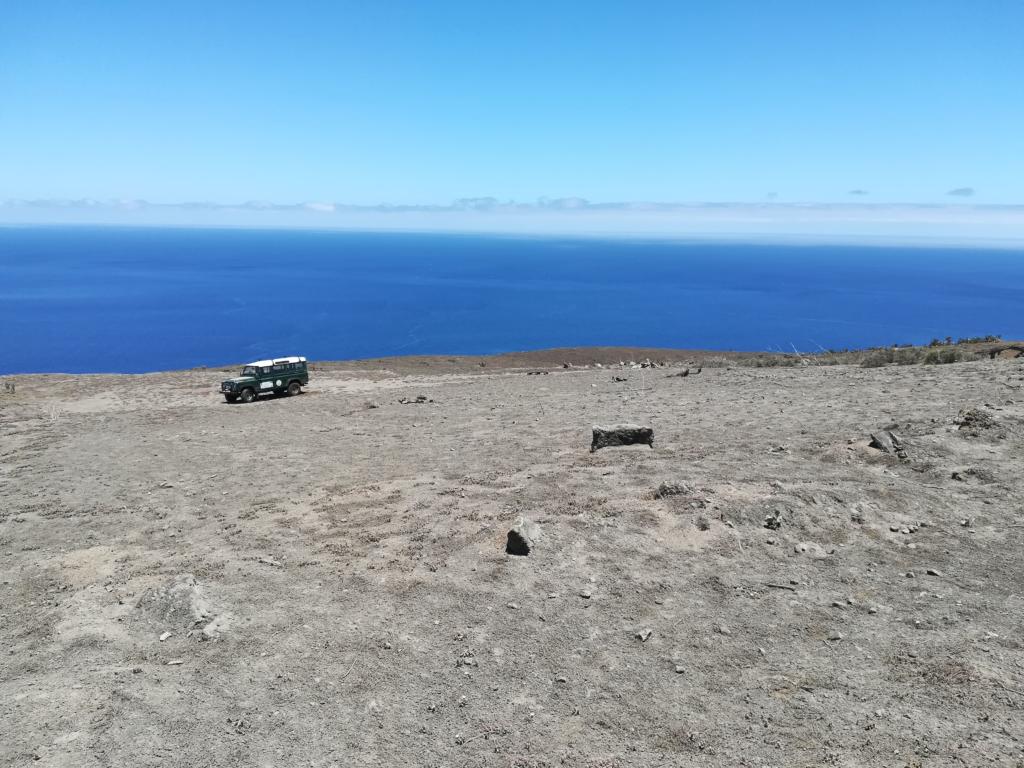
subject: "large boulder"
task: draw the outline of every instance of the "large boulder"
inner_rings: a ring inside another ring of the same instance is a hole
[[[606,427],[593,426],[593,434],[591,448],[591,452],[607,447],[643,444],[653,447],[653,429],[649,427],[627,424],[620,424]]]

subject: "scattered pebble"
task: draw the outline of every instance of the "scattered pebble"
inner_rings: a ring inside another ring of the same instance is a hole
[[[635,633],[635,637],[642,642],[646,642],[650,637],[653,631],[649,629],[645,629],[639,631]]]

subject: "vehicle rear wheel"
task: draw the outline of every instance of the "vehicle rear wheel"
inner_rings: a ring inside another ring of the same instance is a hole
[[[287,390],[288,395],[293,396],[298,395],[301,391],[301,384],[297,381],[293,381],[289,383]]]
[[[225,394],[225,400],[229,403],[235,403],[238,399],[238,395],[229,394]]]
[[[251,403],[256,400],[257,395],[255,391],[250,388],[245,388],[241,394],[241,399],[243,403]]]

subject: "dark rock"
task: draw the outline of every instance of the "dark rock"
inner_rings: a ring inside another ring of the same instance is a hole
[[[683,483],[672,483],[662,482],[654,494],[654,498],[659,499],[679,495],[690,495],[693,491],[689,486]]]
[[[951,478],[956,481],[961,482],[976,482],[986,484],[995,482],[996,478],[993,473],[985,469],[972,467],[961,470],[956,470],[951,473]]]
[[[399,404],[418,404],[431,403],[435,402],[431,399],[429,399],[424,395],[419,395],[412,399],[404,397],[398,399]]]
[[[626,424],[605,427],[594,425],[591,452],[607,447],[621,446],[639,444],[645,444],[653,448],[653,428]]]
[[[958,425],[958,431],[967,437],[980,437],[984,433],[989,432],[998,437],[1002,432],[998,427],[996,419],[990,414],[976,408],[968,408],[960,411],[955,421]]]
[[[523,517],[517,524],[510,529],[507,535],[506,554],[518,556],[528,556],[534,548],[536,541],[540,535],[540,525]]]

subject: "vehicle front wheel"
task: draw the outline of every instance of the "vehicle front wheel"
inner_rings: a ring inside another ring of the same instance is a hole
[[[288,395],[293,396],[298,395],[301,391],[301,384],[297,381],[293,381],[289,383],[287,390]]]
[[[241,394],[241,399],[243,403],[251,403],[256,400],[257,395],[255,391],[250,388],[246,388]]]

